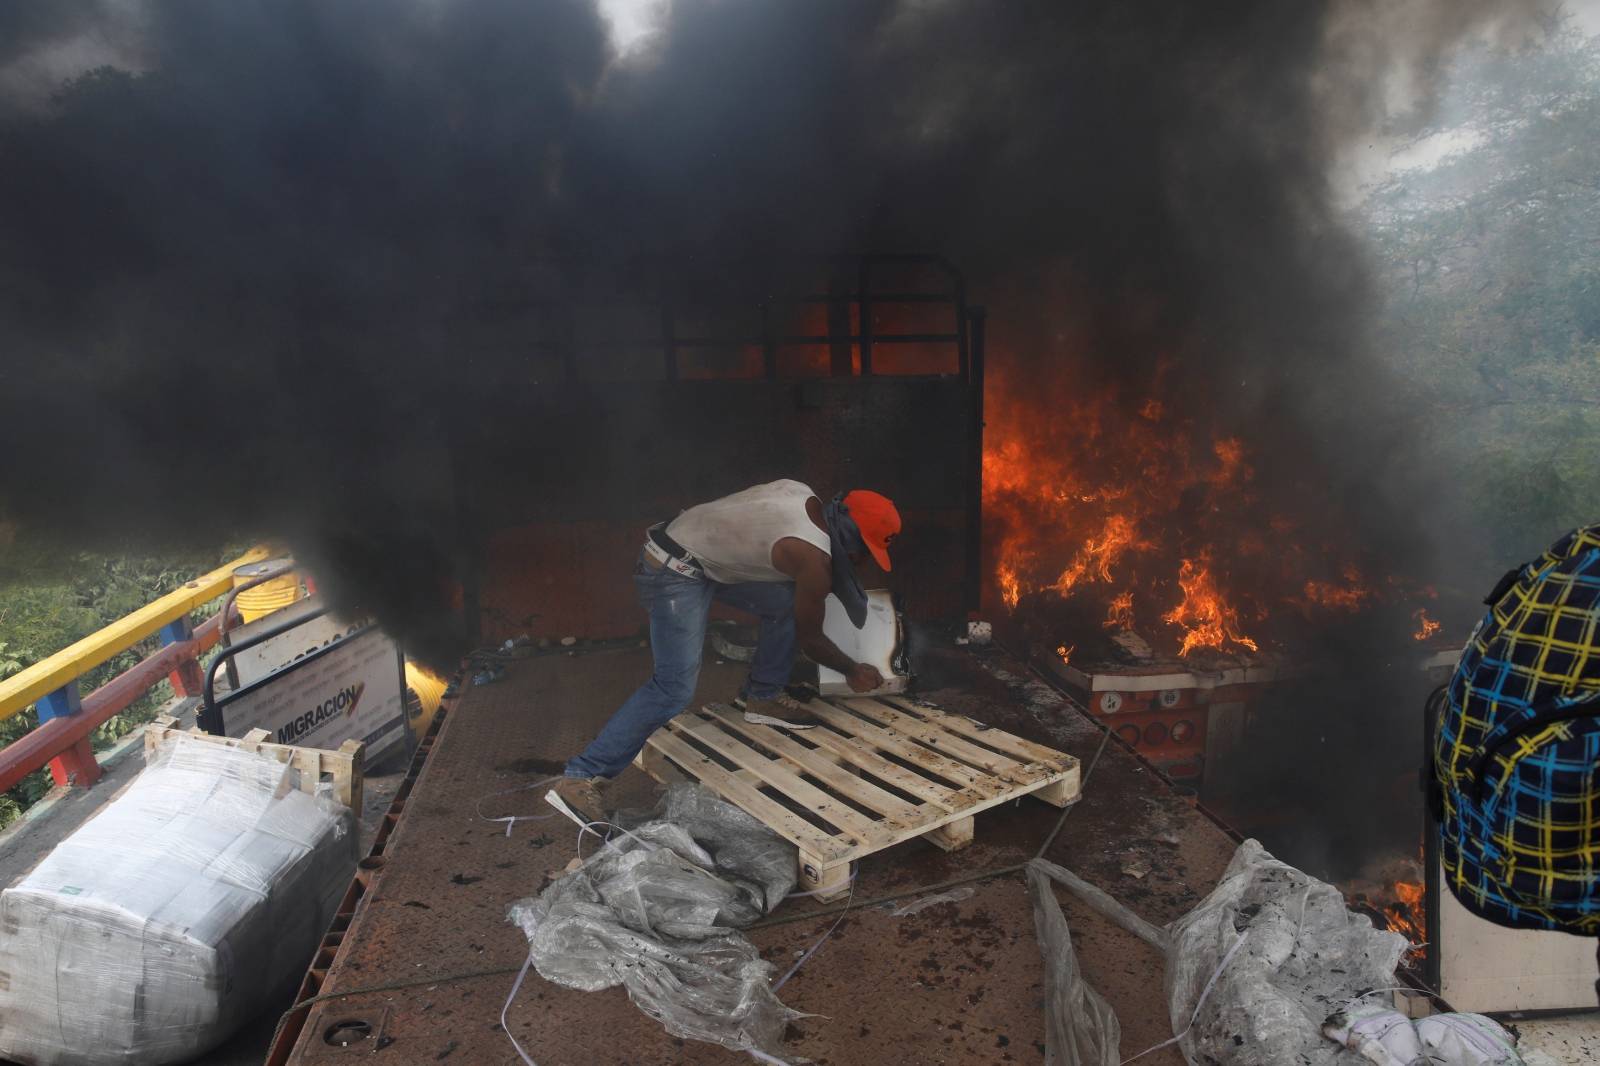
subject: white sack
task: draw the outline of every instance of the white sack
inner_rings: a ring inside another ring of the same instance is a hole
[[[269,757],[180,736],[165,746],[126,791],[64,841],[32,873],[0,895],[0,1057],[33,1066],[129,1066],[187,1061],[220,1043],[302,975],[354,873],[358,843],[353,814],[326,794],[313,797],[292,787],[291,768]]]

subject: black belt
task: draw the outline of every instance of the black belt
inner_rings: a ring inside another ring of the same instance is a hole
[[[648,546],[653,546],[668,558],[658,560],[674,571],[686,577],[706,577],[703,567],[696,558],[667,534],[665,528],[667,523],[663,522],[647,529]]]
[[[647,533],[651,540],[673,557],[685,562],[698,564],[692,555],[665,532],[667,523],[663,522],[650,527]]]

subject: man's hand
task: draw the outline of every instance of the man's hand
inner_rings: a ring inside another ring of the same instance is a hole
[[[786,537],[776,542],[772,550],[773,564],[779,571],[795,579],[794,614],[798,639],[802,648],[813,661],[843,674],[850,689],[855,692],[868,692],[884,687],[885,681],[879,670],[870,664],[854,662],[823,633],[822,626],[825,614],[825,601],[832,584],[831,558],[827,553],[798,538]],[[824,528],[820,517],[813,516],[819,529]]]
[[[870,664],[866,663],[855,663],[846,675],[847,682],[852,691],[859,692],[869,692],[884,686],[884,680],[879,670]]]
[[[825,614],[825,600],[831,589],[832,575],[829,555],[811,544],[796,538],[781,538],[773,547],[773,562],[777,570],[795,579],[794,614],[798,640],[802,649],[813,661],[852,678],[859,676],[864,686],[859,688],[852,682],[857,691],[866,691],[881,684],[881,676],[873,669],[870,674],[855,674],[859,666],[823,633],[822,626]],[[872,677],[878,680],[867,684]]]

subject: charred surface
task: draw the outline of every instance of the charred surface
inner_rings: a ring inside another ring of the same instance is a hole
[[[576,853],[573,828],[562,819],[517,824],[510,836],[473,812],[479,796],[539,780],[540,769],[572,752],[648,670],[648,653],[634,648],[514,662],[504,682],[468,690],[449,720],[324,989],[344,993],[397,982],[421,983],[316,1004],[292,1062],[338,1063],[357,1051],[327,1046],[320,1034],[339,1019],[367,1018],[395,1061],[428,1061],[446,1052],[462,1061],[502,1061],[511,1054],[497,1018],[525,948],[520,934],[503,919],[508,902],[539,890]],[[853,908],[832,938],[783,990],[787,1004],[818,1015],[794,1026],[788,1048],[820,1063],[1037,1063],[1043,1060],[1042,968],[1026,890],[1019,875],[981,882],[972,898],[896,919],[878,905]],[[1148,770],[1112,743],[1046,857],[1069,866],[1159,924],[1181,913],[1210,888],[1232,851],[1231,841]],[[745,1059],[713,1046],[677,1042],[615,990],[587,995],[555,987],[534,975],[507,1017],[519,1041],[542,1063],[737,1063]],[[942,649],[924,656],[938,685],[921,693],[943,706],[1075,755],[1087,765],[1102,738],[1099,730],[1010,658]],[[1028,859],[1047,836],[1060,811],[1025,801],[989,812],[973,846],[952,855],[919,840],[895,847],[862,862],[854,899],[856,904]],[[1161,959],[1147,947],[1063,897],[1086,974],[1120,1011],[1127,1053],[1155,1044],[1170,1034],[1160,988]],[[823,907],[796,899],[750,936],[781,972],[833,921],[785,921]],[[698,696],[724,699],[739,683],[736,668],[707,665]],[[545,813],[537,791],[486,801],[487,815]],[[645,805],[653,792],[649,780],[632,768],[618,781],[618,804]],[[1182,1059],[1169,1049],[1150,1060],[1172,1066]]]

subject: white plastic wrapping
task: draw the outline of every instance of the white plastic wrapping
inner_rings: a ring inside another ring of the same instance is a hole
[[[1045,1059],[1047,1066],[1119,1066],[1121,1025],[1111,1005],[1084,979],[1076,957],[1066,919],[1056,899],[1050,878],[1036,864],[1030,864],[1026,873],[1034,913],[1036,932],[1044,958],[1046,977],[1046,1044]]]
[[[782,1005],[769,988],[772,968],[737,930],[769,912],[791,891],[797,878],[795,849],[751,817],[696,785],[677,785],[670,789],[652,821],[618,832],[579,868],[549,885],[540,896],[513,903],[508,916],[528,936],[532,964],[544,979],[590,992],[622,984],[633,1001],[675,1035],[775,1055],[789,1020],[800,1016]]]
[[[1358,995],[1395,985],[1394,971],[1408,942],[1398,934],[1374,929],[1368,918],[1349,911],[1339,890],[1273,858],[1253,839],[1240,845],[1215,890],[1192,911],[1171,925],[1166,987],[1174,1033],[1194,1024],[1179,1042],[1188,1062],[1237,1066],[1336,1066],[1357,1066],[1366,1062],[1360,1055],[1326,1038],[1320,1030],[1325,1019]]]
[[[655,812],[660,820],[679,826],[710,851],[717,874],[737,886],[750,905],[721,924],[744,926],[771,912],[795,887],[798,876],[797,849],[747,813],[721,799],[708,789],[682,783],[668,789]]]
[[[352,813],[326,793],[314,797],[291,787],[291,769],[272,758],[197,740],[175,737],[126,791],[64,841],[21,882],[0,895],[0,1057],[33,1066],[127,1066],[187,1061],[217,1045],[302,974],[354,873],[358,843]]]
[[[1544,1057],[1524,1059],[1512,1034],[1493,1020],[1479,1014],[1443,1013],[1414,1021],[1374,997],[1350,1003],[1327,1019],[1323,1026],[1324,1034],[1377,1066],[1532,1066]]]

